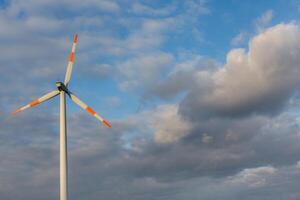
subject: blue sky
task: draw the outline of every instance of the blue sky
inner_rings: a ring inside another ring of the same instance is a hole
[[[299,199],[300,159],[299,87],[300,83],[300,0],[243,1],[191,0],[180,1],[120,0],[54,0],[36,1],[7,0],[0,2],[0,121],[0,199],[57,199],[59,190],[58,183],[59,172],[58,153],[58,98],[27,110],[14,117],[10,116],[11,111],[54,89],[56,81],[63,80],[74,34],[78,33],[79,37],[69,89],[79,97],[113,125],[109,130],[68,99],[69,186],[71,199],[125,199],[166,200],[255,199]]]

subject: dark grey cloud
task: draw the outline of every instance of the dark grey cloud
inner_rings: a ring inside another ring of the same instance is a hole
[[[219,68],[219,64],[213,60],[203,57],[196,55],[188,55],[183,57],[183,61],[177,62],[175,66],[172,70],[167,76],[166,78],[162,79],[155,83],[154,83],[149,92],[145,94],[145,99],[157,96],[160,98],[167,100],[174,98],[178,94],[194,90],[197,90],[200,96],[205,90],[210,90],[212,86],[212,82],[211,77],[214,71]]]
[[[281,192],[297,197],[298,191],[287,185],[293,184],[288,182],[280,186],[272,185],[273,180],[281,180],[283,176],[290,177],[290,182],[298,183],[299,171],[297,167],[293,168],[294,174],[290,174],[289,166],[295,166],[300,158],[298,154],[300,149],[298,132],[300,123],[294,117],[284,113],[276,118],[256,116],[247,119],[209,119],[194,127],[189,134],[177,142],[168,144],[160,144],[148,139],[149,130],[145,116],[151,116],[151,112],[147,112],[114,122],[114,129],[110,130],[106,129],[99,124],[90,116],[85,113],[73,113],[68,119],[70,194],[71,198],[76,199],[88,198],[93,200],[100,197],[108,199],[130,198],[135,199],[179,199],[184,197],[191,199],[199,198],[208,199],[217,198],[224,195],[228,199],[238,199],[240,195],[245,195],[248,199],[255,198],[252,193],[259,192],[258,198],[270,198],[272,188],[282,188]],[[59,171],[58,166],[58,116],[43,112],[43,107],[25,112],[13,119],[8,119],[1,128],[1,171],[6,172],[0,174],[0,185],[6,185],[1,190],[1,197],[5,197],[17,199],[38,199],[47,195],[46,199],[57,198],[58,192]],[[125,137],[133,131],[138,131],[138,135],[128,142]],[[204,133],[212,138],[208,143],[203,140]],[[280,175],[272,171],[280,169]],[[255,174],[252,178],[246,174]],[[202,188],[200,194],[197,187]],[[212,191],[221,191],[216,194]]]

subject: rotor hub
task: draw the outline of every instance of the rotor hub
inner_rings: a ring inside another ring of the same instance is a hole
[[[68,89],[64,83],[60,82],[56,82],[56,85],[59,91],[65,91],[68,95],[70,93]]]

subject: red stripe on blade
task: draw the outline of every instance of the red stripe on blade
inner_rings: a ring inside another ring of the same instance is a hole
[[[74,58],[74,52],[71,52],[69,60],[71,62],[73,62]]]
[[[34,101],[29,104],[30,106],[31,107],[32,107],[40,103],[40,101],[38,99]]]
[[[103,124],[110,128],[112,128],[111,124],[107,121],[105,120],[103,120]]]
[[[90,107],[87,107],[86,110],[87,111],[93,115],[97,113]]]
[[[74,38],[73,42],[76,43],[77,43],[78,39],[78,35],[77,33],[74,37]]]

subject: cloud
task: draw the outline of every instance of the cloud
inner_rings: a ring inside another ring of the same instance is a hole
[[[42,2],[36,2],[35,0],[31,0],[26,3],[19,0],[12,0],[10,6],[10,13],[13,15],[21,11],[27,14],[50,16],[55,16],[58,12],[63,11],[60,7],[64,7],[64,13],[62,13],[62,16],[68,16],[68,14],[85,11],[89,10],[92,14],[95,11],[101,11],[115,13],[119,12],[120,8],[117,1],[101,0],[97,1],[93,0],[88,0],[84,2],[77,0],[73,1],[69,0],[55,1],[51,1],[47,0]],[[55,11],[52,14],[51,11]]]
[[[163,99],[171,99],[178,94],[183,93],[196,87],[200,93],[202,89],[210,87],[211,83],[211,78],[212,74],[219,66],[219,64],[213,60],[197,55],[191,55],[189,56],[182,56],[184,57],[182,61],[177,61],[176,65],[172,68],[171,72],[169,72],[165,78],[155,83],[154,82],[154,87],[152,87],[148,94],[148,97],[158,96]]]
[[[231,184],[237,184],[235,185],[245,184],[249,186],[250,187],[261,187],[267,184],[266,176],[274,175],[276,173],[277,169],[271,166],[265,166],[263,167],[259,167],[255,168],[247,169],[242,170],[242,171],[233,177],[232,176],[228,182]]]
[[[224,67],[216,71],[212,76],[212,84],[207,90],[203,89],[192,89],[180,105],[180,112],[184,115],[194,118],[201,115],[206,116],[214,115],[221,116],[236,116],[247,115],[255,113],[273,114],[279,111],[296,90],[300,80],[299,75],[300,72],[298,66],[299,60],[297,56],[300,49],[300,42],[299,37],[300,33],[298,25],[292,23],[288,24],[280,24],[270,28],[254,37],[249,44],[249,50],[241,49],[233,49],[227,55],[227,59]]]
[[[296,56],[300,46],[300,42],[298,38],[300,33],[298,25],[293,23],[279,24],[268,29],[252,38],[249,43],[249,49],[233,49],[228,52],[226,63],[222,66],[214,61],[197,56],[189,57],[185,60],[176,64],[166,78],[154,83],[154,87],[148,93],[149,96],[157,96],[163,99],[169,99],[181,93],[187,93],[180,104],[179,109],[180,114],[193,120],[200,120],[206,117],[216,117],[227,116],[231,117],[248,116],[254,114],[263,114],[272,115],[277,113],[282,110],[297,90],[297,86],[299,83],[298,57]]]
[[[246,32],[240,32],[239,34],[234,37],[231,41],[231,45],[239,45],[243,43],[244,43],[247,38],[249,34]]]
[[[157,112],[155,112],[154,120],[153,125],[155,130],[154,137],[156,142],[159,143],[173,143],[177,141],[189,133],[190,130],[192,125],[189,122],[182,119],[180,115],[178,115],[178,107],[173,105],[170,105],[166,106],[161,106],[157,108]]]
[[[167,194],[169,198],[177,198],[188,195],[199,196],[195,188],[191,193],[188,189],[200,185],[204,187],[217,184],[218,191],[222,191],[229,199],[234,192],[252,191],[256,188],[268,188],[274,177],[288,177],[282,174],[291,172],[288,165],[295,165],[299,159],[298,154],[300,147],[298,130],[300,122],[288,115],[282,115],[275,118],[253,116],[245,119],[211,119],[195,125],[185,130],[178,126],[185,123],[178,115],[176,106],[159,106],[154,110],[145,111],[113,122],[114,129],[109,130],[94,122],[92,117],[85,113],[73,114],[69,120],[68,139],[69,152],[70,194],[72,198],[77,199],[88,197],[93,200],[100,196],[115,199],[121,196],[129,196],[135,199],[150,199],[155,195]],[[0,179],[5,181],[6,185],[14,185],[14,188],[6,187],[1,187],[1,197],[10,197],[13,190],[13,197],[20,199],[24,198],[37,199],[45,193],[49,193],[46,198],[51,199],[58,193],[58,138],[57,115],[50,117],[38,108],[37,114],[32,117],[32,113],[24,113],[5,125],[0,133],[2,153],[1,166],[14,166],[1,168],[6,169],[6,173],[1,173]],[[153,135],[153,130],[164,131],[163,137],[165,142],[169,138],[180,138],[174,143],[156,143],[150,139]],[[207,190],[202,190],[203,199],[208,199],[217,195]],[[291,180],[298,182],[294,177],[300,174],[293,168],[294,174],[290,174]],[[30,177],[31,180],[24,189],[24,183]],[[296,195],[298,190],[296,188],[291,194]],[[228,133],[238,135],[227,137]],[[38,123],[44,126],[31,126]],[[15,176],[17,169],[19,176]],[[185,131],[186,135],[179,131]],[[260,194],[264,196],[270,194]],[[22,175],[24,171],[26,176]]]
[[[267,11],[263,13],[260,17],[255,20],[255,25],[257,30],[259,31],[263,31],[264,28],[270,23],[273,18],[274,14],[273,10],[267,10]]]
[[[169,16],[176,11],[177,7],[176,3],[175,2],[162,8],[154,8],[150,6],[143,4],[139,2],[136,2],[132,4],[132,10],[135,14],[144,15],[155,16],[155,17],[159,16],[160,17],[164,17]]]
[[[261,16],[254,20],[254,25],[257,32],[263,32],[270,23],[272,20],[274,16],[274,11],[272,10],[268,10],[261,15]],[[234,37],[233,38],[231,41],[231,45],[237,46],[238,45],[244,44],[246,41],[252,34],[249,34],[251,33],[244,31],[242,31]]]
[[[206,144],[208,144],[212,142],[213,141],[213,137],[208,135],[209,134],[205,133],[202,135],[202,142]]]
[[[173,56],[169,54],[165,53],[156,53],[151,55],[142,55],[128,60],[119,65],[119,71],[121,80],[120,88],[125,91],[134,89],[139,88],[147,89],[152,86],[152,84],[159,80],[161,77],[161,73],[169,67],[173,61]]]

